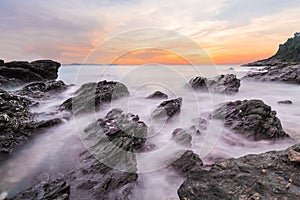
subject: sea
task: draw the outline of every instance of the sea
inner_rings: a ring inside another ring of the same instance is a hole
[[[120,108],[125,112],[129,112],[139,116],[140,120],[146,123],[148,127],[148,134],[147,143],[156,146],[150,152],[136,153],[139,177],[131,199],[178,199],[177,190],[182,183],[184,179],[168,166],[165,162],[173,152],[173,147],[170,143],[173,131],[178,128],[188,128],[194,125],[196,120],[200,118],[206,118],[212,110],[222,103],[230,101],[250,99],[258,99],[262,100],[276,111],[284,130],[294,139],[271,141],[267,140],[253,141],[240,134],[234,133],[224,127],[223,121],[213,120],[209,121],[207,130],[202,134],[193,137],[191,150],[198,154],[208,168],[214,163],[227,158],[237,158],[249,154],[257,154],[274,150],[282,150],[300,141],[300,86],[291,84],[270,82],[265,82],[241,79],[241,86],[238,93],[231,95],[194,91],[186,86],[190,79],[197,76],[212,77],[224,74],[234,74],[241,78],[251,71],[262,71],[262,67],[244,67],[237,65],[166,65],[158,64],[136,65],[63,65],[59,70],[59,79],[72,86],[68,90],[49,99],[40,101],[38,106],[32,108],[32,112],[38,113],[39,120],[48,119],[59,117],[64,119],[64,123],[39,134],[20,148],[6,161],[0,167],[0,193],[14,194],[27,188],[38,181],[47,179],[51,177],[61,177],[80,162],[80,154],[85,148],[85,142],[81,137],[82,130],[96,120],[104,116],[113,108]],[[69,112],[57,112],[58,106],[67,99],[83,84],[89,82],[97,82],[103,80],[111,80],[125,83],[131,95],[102,106],[99,112],[80,116],[73,116],[68,119]],[[183,97],[181,112],[172,118],[159,123],[151,118],[151,112],[164,100],[158,99],[146,99],[147,96],[157,90],[164,92],[171,98]],[[281,100],[291,100],[293,105],[277,104]],[[77,198],[71,196],[71,200]]]

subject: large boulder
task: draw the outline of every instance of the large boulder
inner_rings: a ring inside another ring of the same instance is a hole
[[[56,179],[58,180],[50,181],[45,181],[41,182],[22,192],[11,198],[6,198],[6,200],[38,200],[36,199],[50,200],[54,199],[59,200],[68,200],[70,196],[70,187],[65,181],[61,179]]]
[[[235,76],[237,75],[229,74],[225,74],[227,75],[222,75],[211,78],[210,79],[202,77],[196,77],[190,80],[188,85],[196,91],[208,91],[212,92],[229,94],[236,93],[239,91],[240,84],[240,80]]]
[[[211,117],[217,119],[224,120],[224,125],[232,130],[237,133],[245,135],[254,139],[254,140],[267,139],[275,139],[289,137],[282,128],[280,120],[276,116],[276,111],[273,111],[270,106],[266,105],[263,101],[259,100],[246,100],[242,101],[229,102],[221,105],[216,109],[215,109],[211,115]]]
[[[152,118],[170,118],[176,114],[180,112],[182,103],[182,98],[180,97],[176,99],[166,100],[168,101],[164,101],[151,113]]]
[[[123,111],[119,109],[113,109],[102,119],[100,119],[88,126],[81,137],[88,150],[82,155],[82,162],[70,173],[71,177],[71,188],[74,195],[82,193],[88,194],[88,199],[127,199],[136,182],[138,177],[136,160],[134,152],[142,147],[145,142],[147,135],[147,127],[144,123],[140,121],[138,116],[128,113],[123,113]]]
[[[42,121],[35,121],[33,114],[28,110],[32,103],[29,99],[5,91],[0,89],[0,127],[1,131],[0,136],[0,162],[7,157],[9,153],[13,151],[17,146],[23,143],[28,140],[31,136],[39,130],[49,127],[53,126],[61,122],[61,120],[56,118],[50,120]]]
[[[60,107],[63,110],[68,110],[76,114],[85,113],[87,112],[98,111],[104,103],[108,103],[112,101],[129,95],[129,91],[125,85],[119,82],[112,81],[108,81],[104,80],[97,83],[92,82],[84,84],[73,94],[74,96],[66,100]]]
[[[42,82],[35,82],[27,85],[21,89],[17,91],[16,90],[16,94],[33,98],[35,99],[48,98],[55,94],[65,91],[68,87],[63,81],[58,81],[50,80],[52,81]]]
[[[298,144],[286,150],[277,152],[275,151],[269,152],[259,155],[249,155],[236,159],[228,159],[220,163],[215,164],[212,168],[208,170],[200,169],[196,171],[187,178],[178,190],[179,198],[183,200],[190,199],[251,199],[300,199],[300,164],[290,159],[289,156],[291,151],[300,152],[300,145]]]
[[[4,63],[0,64],[0,75],[1,73],[0,82],[0,87],[4,88],[5,87],[13,87],[26,83],[28,83],[36,81],[42,81],[53,80],[57,78],[58,76],[58,70],[61,65],[60,63],[54,61],[48,60],[39,60],[30,63],[26,61],[16,61]]]

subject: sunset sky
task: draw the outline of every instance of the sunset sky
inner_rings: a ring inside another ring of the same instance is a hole
[[[32,60],[44,58],[49,58],[65,63],[80,63],[84,62],[93,49],[104,41],[113,40],[118,34],[136,29],[150,28],[173,31],[193,41],[206,52],[216,64],[226,64],[243,63],[269,57],[276,52],[280,43],[284,43],[288,37],[292,37],[295,32],[300,31],[300,0],[287,1],[271,0],[187,0],[183,1],[165,0],[84,0],[51,0],[47,1],[41,0],[0,0],[0,58],[7,60]],[[88,63],[105,63],[109,60],[113,60],[113,63],[124,64],[159,63],[176,64],[185,63],[181,56],[162,49],[151,49],[152,45],[137,49],[124,39],[108,43],[114,51],[103,49],[100,54],[88,59]],[[191,47],[181,42],[175,42],[166,37],[153,37],[152,41],[167,44],[175,48],[181,48],[184,57],[195,53]],[[132,43],[148,37],[147,33],[135,36],[133,31],[130,37]],[[129,50],[126,54],[116,56],[120,48]]]

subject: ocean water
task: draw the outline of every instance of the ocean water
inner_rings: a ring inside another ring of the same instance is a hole
[[[169,162],[166,162],[176,149],[170,141],[172,133],[176,128],[188,128],[195,124],[195,119],[207,116],[218,104],[228,101],[250,99],[260,99],[277,111],[278,116],[282,123],[284,130],[295,140],[263,141],[252,141],[232,132],[223,127],[222,121],[209,121],[208,128],[204,133],[193,137],[191,149],[201,157],[205,164],[210,165],[219,160],[232,157],[236,158],[248,154],[256,154],[272,150],[282,150],[300,141],[300,126],[299,122],[300,116],[300,86],[289,84],[242,80],[239,93],[232,95],[227,95],[211,93],[195,92],[185,87],[190,78],[197,76],[211,77],[222,74],[232,73],[242,78],[248,71],[258,70],[258,68],[249,68],[237,66],[218,66],[154,65],[127,66],[113,65],[109,66],[101,65],[65,65],[60,68],[58,79],[70,84],[74,84],[69,90],[47,101],[41,101],[39,106],[31,111],[41,113],[41,119],[48,119],[54,116],[63,118],[67,113],[58,113],[54,112],[61,103],[66,99],[83,83],[104,80],[115,80],[123,83],[129,88],[130,97],[117,100],[103,106],[99,112],[67,120],[63,124],[48,130],[38,136],[18,150],[15,154],[0,167],[0,188],[10,194],[15,193],[48,176],[58,177],[79,162],[79,154],[84,149],[85,141],[81,140],[80,134],[87,125],[99,118],[105,116],[107,112],[113,108],[120,108],[127,112],[139,115],[140,119],[146,123],[149,128],[147,143],[156,146],[150,151],[137,154],[139,178],[133,194],[132,199],[178,199],[177,190],[184,179],[167,166]],[[169,120],[158,123],[152,119],[150,114],[163,100],[152,100],[144,98],[156,90],[164,91],[170,98],[183,97],[183,103],[181,113]],[[293,105],[278,105],[278,100],[293,100]],[[47,114],[52,111],[51,115]]]

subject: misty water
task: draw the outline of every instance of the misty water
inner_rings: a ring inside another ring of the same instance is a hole
[[[195,119],[207,116],[218,104],[228,101],[250,99],[260,99],[277,111],[278,116],[282,123],[284,129],[294,140],[262,141],[252,141],[242,136],[231,132],[223,127],[222,121],[209,121],[208,129],[201,134],[193,137],[191,149],[200,156],[206,165],[210,165],[219,160],[232,157],[236,158],[248,154],[257,154],[272,150],[283,150],[300,140],[300,89],[299,85],[242,80],[240,90],[236,95],[226,95],[210,93],[195,92],[185,87],[190,78],[201,75],[206,77],[210,77],[222,74],[232,73],[242,78],[249,70],[259,70],[254,68],[235,66],[195,66],[177,65],[173,66],[161,65],[123,66],[113,65],[109,66],[101,65],[65,65],[60,68],[59,79],[68,84],[75,84],[65,92],[46,101],[41,101],[37,107],[32,108],[32,112],[41,113],[39,120],[57,117],[65,119],[63,124],[47,130],[37,136],[19,149],[6,161],[0,167],[0,191],[12,194],[26,188],[40,180],[47,179],[48,176],[60,177],[71,168],[79,163],[79,155],[84,149],[84,141],[80,139],[80,134],[86,126],[99,118],[103,117],[113,108],[120,108],[124,111],[139,115],[140,119],[148,125],[148,136],[146,144],[155,144],[154,150],[137,154],[139,177],[131,199],[178,199],[177,190],[184,179],[167,166],[164,162],[172,152],[170,141],[172,133],[176,128],[188,128],[195,124]],[[65,112],[55,112],[60,104],[69,97],[81,84],[92,81],[96,82],[104,79],[120,81],[128,87],[130,93],[130,97],[117,100],[103,106],[100,112],[69,119],[66,118],[69,114]],[[165,122],[158,123],[152,120],[150,112],[163,101],[144,98],[157,89],[167,94],[170,98],[183,97],[182,111],[176,116]],[[293,105],[277,104],[278,100],[293,100]]]

